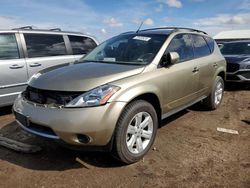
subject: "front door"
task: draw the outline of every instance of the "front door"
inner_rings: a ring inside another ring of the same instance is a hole
[[[7,105],[12,104],[14,100],[19,93],[25,89],[25,86],[28,78],[27,73],[26,64],[24,59],[19,57],[20,56],[17,44],[16,35],[13,33],[0,33],[0,106],[4,106]]]
[[[167,89],[163,91],[165,96],[164,107],[163,112],[168,112],[172,110],[180,108],[193,102],[197,97],[198,86],[199,78],[199,69],[197,61],[193,60],[194,57],[191,37],[187,34],[178,34],[173,38],[168,47],[165,53],[172,52],[177,52],[180,57],[179,62],[168,67],[162,68],[165,73],[166,85]]]

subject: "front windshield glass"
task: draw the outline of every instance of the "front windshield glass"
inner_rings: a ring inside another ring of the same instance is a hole
[[[221,49],[221,53],[224,55],[250,55],[250,42],[237,42],[233,43],[226,43],[222,44],[221,48],[219,49]]]
[[[166,35],[157,35],[151,34],[153,35],[133,34],[124,34],[110,39],[101,44],[86,56],[83,59],[83,61],[90,61],[107,63],[122,64],[126,64],[145,65],[150,63],[154,58],[163,44],[167,37]]]

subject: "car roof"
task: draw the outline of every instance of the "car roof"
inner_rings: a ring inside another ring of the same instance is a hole
[[[123,33],[121,34],[133,34],[137,33],[144,34],[154,34],[165,35],[169,35],[176,32],[190,32],[199,33],[207,35],[207,33],[203,31],[195,29],[190,28],[178,27],[163,27],[159,28],[153,28],[141,30],[136,31],[132,31]]]
[[[52,34],[69,35],[82,36],[91,38],[92,39],[97,43],[98,43],[98,40],[94,36],[87,34],[86,34],[79,32],[66,31],[62,31],[60,28],[46,29],[35,29],[31,27],[33,26],[27,26],[23,27],[17,28],[6,30],[0,30],[0,33],[29,33],[46,34]]]

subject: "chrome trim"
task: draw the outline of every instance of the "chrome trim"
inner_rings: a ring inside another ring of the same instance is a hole
[[[239,77],[237,78],[239,78],[243,81],[250,81],[250,79],[247,78],[239,74],[240,75],[235,75]]]
[[[238,71],[232,72],[229,73],[229,72],[225,74],[231,76],[235,76],[239,78],[241,80],[232,80],[226,79],[226,81],[241,82],[246,81],[250,81],[250,79],[246,78],[239,73],[242,73],[249,72],[250,74],[250,69],[239,69]]]
[[[23,33],[19,32],[20,41],[22,45],[23,49],[23,53],[25,58],[28,58],[28,55],[26,43]],[[28,71],[28,64],[26,60],[26,65]]]
[[[20,127],[26,131],[35,135],[36,135],[47,138],[54,139],[58,139],[56,140],[61,139],[57,136],[51,135],[35,131],[26,127],[23,125],[17,120],[16,121],[19,125]]]
[[[172,115],[185,109],[204,99],[208,96],[203,96],[199,98],[193,102],[189,103],[188,104],[181,107],[173,110],[162,115],[161,119],[164,119]]]
[[[23,83],[15,84],[12,84],[0,86],[0,89],[8,88],[13,87],[15,87],[27,85],[27,82]]]
[[[233,75],[238,73],[239,72],[249,72],[250,70],[250,69],[240,69],[234,72],[227,72],[228,75]]]
[[[4,94],[0,95],[0,97],[4,97],[8,96],[17,95],[21,93],[22,92],[16,92],[12,93]]]
[[[24,51],[20,36],[20,34],[19,33],[15,33],[15,35],[16,39],[19,52],[19,56],[21,60],[22,59],[24,58]],[[27,74],[28,76],[28,73]]]

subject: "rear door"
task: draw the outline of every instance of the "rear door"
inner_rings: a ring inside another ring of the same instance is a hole
[[[177,52],[181,58],[177,64],[170,65],[166,68],[161,68],[165,71],[166,79],[166,85],[167,89],[164,90],[165,100],[165,106],[164,112],[172,111],[172,110],[180,108],[193,102],[197,97],[196,93],[198,89],[198,77],[199,79],[197,68],[197,64],[194,58],[192,42],[191,38],[189,34],[178,34],[173,38],[168,47],[165,53],[172,52]]]
[[[194,57],[198,63],[199,72],[198,95],[201,96],[205,95],[207,93],[208,87],[210,87],[213,80],[216,63],[217,62],[213,62],[215,57],[211,56],[213,49],[211,45],[211,50],[207,42],[203,36],[199,35],[192,34],[193,43],[194,47]]]
[[[17,95],[24,89],[28,78],[25,60],[24,60],[20,44],[20,42],[18,46],[17,40],[19,40],[19,35],[14,33],[0,33],[0,106],[9,105],[7,104],[12,104]]]
[[[75,61],[75,59],[73,55],[69,54],[68,50],[66,47],[63,35],[57,34],[51,34],[29,33],[23,33],[23,40],[25,44],[25,52],[27,65],[28,69],[28,73],[29,77],[41,70],[50,67],[57,65],[71,62]]]
[[[78,60],[82,57],[84,56],[97,46],[97,42],[92,39],[88,37],[83,36],[69,35],[68,35],[70,46],[71,44],[72,52],[76,60]]]

